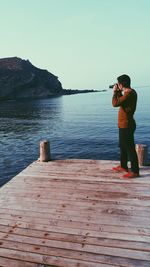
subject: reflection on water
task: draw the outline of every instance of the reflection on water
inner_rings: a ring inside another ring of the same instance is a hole
[[[40,100],[22,101],[9,101],[0,103],[0,150],[1,154],[0,161],[0,184],[4,183],[24,168],[30,163],[39,157],[39,140],[46,139],[50,140],[51,144],[52,157],[57,159],[64,158],[80,158],[103,159],[119,159],[117,116],[118,109],[113,109],[111,102],[112,93],[110,89],[108,92],[65,96],[61,97]],[[149,136],[150,128],[149,115],[150,109],[148,101],[149,97],[149,91],[140,90],[139,97],[138,108],[136,114],[137,123],[136,142],[141,143],[143,142],[149,144]]]
[[[58,114],[61,114],[61,98],[56,98],[54,99],[49,100],[51,101],[46,100],[42,100],[22,101],[15,101],[1,102],[0,113],[0,125],[1,127],[0,132],[5,134],[12,133],[16,134],[21,133],[36,131],[40,130],[41,126],[41,120],[45,120],[49,119],[54,120],[57,124]]]

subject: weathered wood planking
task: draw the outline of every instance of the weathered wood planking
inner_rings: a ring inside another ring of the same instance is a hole
[[[141,167],[141,178],[129,180],[122,179],[120,174],[111,171],[113,165],[117,163],[111,161],[77,160],[59,160],[45,163],[37,162],[33,163],[0,189],[0,266],[19,267],[41,266],[80,267],[110,267],[114,266],[131,267],[150,267],[150,167]]]

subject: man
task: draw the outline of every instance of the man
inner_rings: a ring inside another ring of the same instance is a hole
[[[129,76],[124,74],[125,75],[122,75],[117,78],[119,84],[115,84],[113,88],[113,92],[112,105],[115,107],[119,107],[118,118],[119,137],[120,153],[120,165],[116,167],[113,168],[114,171],[121,172],[127,172],[122,176],[125,178],[132,178],[139,177],[139,168],[137,154],[135,149],[134,136],[134,132],[136,128],[136,124],[133,116],[136,109],[137,99],[137,94],[135,90],[130,87],[130,85],[131,81]],[[131,171],[129,171],[128,166],[128,159],[130,160],[131,166]]]

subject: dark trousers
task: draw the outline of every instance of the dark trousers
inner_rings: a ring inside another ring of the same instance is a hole
[[[131,163],[131,172],[133,172],[139,174],[139,167],[137,155],[135,148],[134,137],[134,132],[136,127],[132,127],[134,128],[119,128],[119,137],[120,153],[120,157],[121,167],[127,169],[128,171],[128,159]]]

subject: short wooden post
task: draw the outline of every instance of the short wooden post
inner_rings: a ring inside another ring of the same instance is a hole
[[[40,160],[41,162],[45,162],[50,161],[51,157],[50,156],[50,145],[49,141],[45,140],[44,140],[40,142]]]
[[[136,150],[138,158],[139,164],[141,166],[145,166],[147,163],[147,155],[148,149],[147,145],[141,144],[136,144]]]

